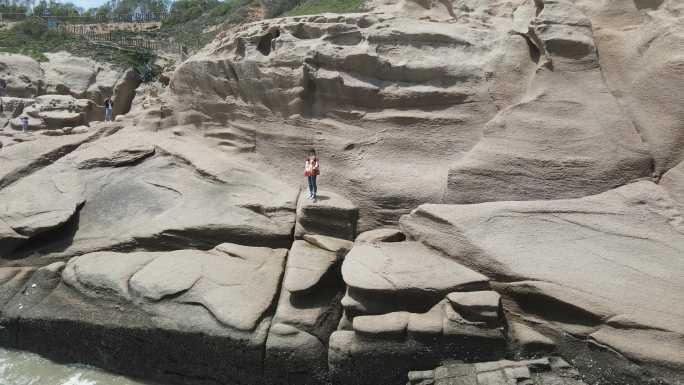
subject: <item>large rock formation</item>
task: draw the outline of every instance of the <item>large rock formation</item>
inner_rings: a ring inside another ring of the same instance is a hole
[[[354,197],[361,210],[360,231],[389,223],[421,202],[473,203],[487,201],[573,198],[599,193],[638,179],[660,175],[679,161],[677,133],[680,129],[681,73],[675,53],[681,42],[681,7],[671,0],[649,7],[634,3],[553,1],[417,2],[408,0],[375,4],[375,11],[367,14],[302,16],[241,26],[227,33],[178,68],[170,84],[176,98],[185,101],[182,113],[165,118],[164,125],[207,121],[239,121],[241,128],[253,133],[253,142],[261,154],[289,181],[301,176],[295,165],[308,147],[318,147],[323,158],[323,180],[348,197]],[[662,79],[664,92],[636,100],[627,96],[645,92],[619,89],[637,77]],[[615,33],[630,44],[629,51],[604,38],[610,29],[628,27]],[[638,53],[645,65],[629,65],[629,78],[623,67]],[[656,66],[663,74],[647,75]],[[609,55],[601,54],[604,42]]]
[[[66,52],[46,53],[47,61],[40,63],[27,56],[0,53],[0,75],[7,85],[4,90],[2,108],[0,108],[0,134],[4,127],[7,135],[22,128],[18,116],[29,116],[29,131],[50,130],[51,135],[62,135],[61,129],[65,127],[71,128],[87,124],[92,121],[100,121],[104,119],[102,105],[106,97],[113,97],[115,115],[124,114],[130,110],[135,91],[140,82],[133,70],[123,71],[93,60],[74,56]]]
[[[130,73],[115,75],[99,64],[56,53],[43,65],[15,55],[0,55],[0,72],[10,85],[0,120],[0,251],[0,343],[70,362],[85,362],[115,371],[178,384],[405,384],[408,376],[411,384],[573,384],[678,385],[684,381],[683,228],[684,190],[682,31],[684,8],[677,0],[458,0],[369,0],[366,12],[280,18],[242,25],[223,32],[201,52],[178,66],[166,90],[149,83],[135,90]],[[91,122],[91,106],[81,98],[96,100],[112,93],[136,97],[130,113],[112,123],[57,129]],[[304,155],[315,146],[321,160],[320,199],[311,202],[302,195]],[[19,113],[31,116],[30,128],[62,136],[15,135]],[[564,357],[534,361],[511,361],[551,355]]]
[[[277,297],[287,250],[247,247],[224,243],[211,251],[183,250],[162,253],[144,252],[121,254],[106,252],[89,254],[73,259],[66,265],[60,262],[38,269],[22,290],[18,291],[3,307],[4,328],[0,338],[4,344],[20,349],[30,349],[66,361],[86,362],[117,371],[154,378],[164,382],[184,382],[184,377],[205,383],[258,383],[264,362],[264,346],[272,315],[271,308]],[[96,351],[85,347],[97,345]]]
[[[494,288],[507,298],[508,311],[551,331],[557,339],[582,340],[581,346],[567,342],[558,344],[568,354],[574,354],[578,363],[589,366],[601,352],[593,352],[592,346],[601,346],[630,359],[615,365],[630,367],[634,361],[657,372],[680,379],[684,369],[684,309],[681,305],[680,293],[684,290],[684,266],[681,255],[684,246],[683,207],[671,198],[663,188],[651,182],[643,181],[593,196],[571,200],[484,203],[475,205],[423,205],[402,220],[402,227],[410,237],[494,279]],[[603,380],[626,376],[625,372],[592,373]],[[577,350],[590,352],[584,356]]]

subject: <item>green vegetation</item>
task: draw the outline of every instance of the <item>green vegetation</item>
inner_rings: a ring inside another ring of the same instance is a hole
[[[131,51],[121,51],[111,48],[93,45],[75,36],[65,35],[49,29],[43,20],[38,18],[29,18],[21,22],[16,23],[10,30],[0,30],[0,51],[27,55],[39,61],[46,61],[45,53],[49,52],[66,51],[79,56],[88,57],[101,62],[107,62],[121,68],[131,68],[141,69],[140,72],[155,59],[151,53]]]
[[[263,11],[266,17],[301,15],[329,12],[340,13],[359,11],[363,6],[363,0],[181,0],[110,0],[101,7],[84,11],[70,3],[59,3],[54,0],[40,0],[33,9],[33,15],[41,15],[46,8],[52,16],[80,16],[79,22],[96,21],[96,16],[115,19],[120,14],[130,15],[140,7],[141,11],[155,13],[168,12],[169,16],[163,21],[160,29],[143,33],[148,38],[158,40],[169,39],[177,42],[191,49],[201,47],[213,40],[217,33],[226,29],[228,25],[241,23]],[[46,60],[44,53],[64,50],[80,56],[89,57],[102,62],[108,62],[121,67],[132,67],[136,69],[140,77],[147,79],[155,76],[151,64],[155,58],[150,54],[116,49],[99,44],[92,44],[78,37],[61,34],[54,30],[48,29],[45,21],[37,17],[30,17],[17,23],[9,30],[0,29],[0,51],[24,54],[39,60]],[[0,5],[0,12],[27,13],[28,7],[15,5]],[[120,30],[111,32],[113,37],[121,36],[140,37],[141,33]]]
[[[30,56],[39,61],[43,61],[47,60],[43,53],[48,52],[54,47],[61,47],[67,44],[71,38],[63,36],[47,29],[47,25],[41,20],[34,18],[30,18],[14,25],[11,30],[4,30],[0,31],[0,51],[22,54]]]
[[[163,27],[168,27],[186,23],[192,20],[201,17],[207,10],[211,10],[222,4],[217,0],[178,0],[173,3],[168,16],[162,23]]]
[[[8,4],[0,4],[0,13],[4,14],[4,19],[17,19],[23,17],[27,12],[28,8],[22,5]]]
[[[236,24],[244,21],[254,7],[258,4],[258,0],[227,0],[223,1],[213,0],[178,0],[172,4],[168,17],[163,21],[161,30],[157,33],[160,38],[171,38],[187,47],[201,47],[212,41],[218,32],[223,29],[218,26],[228,24]]]
[[[168,9],[171,3],[171,0],[110,0],[106,3],[98,8],[91,8],[84,12],[83,15],[101,17],[111,17],[116,19],[116,16],[123,15],[130,15],[134,13],[139,6],[140,10],[145,13],[149,12],[154,14],[165,13]]]
[[[299,5],[303,0],[272,0],[269,7],[266,10],[266,17],[274,17],[281,16],[287,12],[287,11],[291,10]],[[336,0],[332,0],[333,2]]]
[[[48,1],[42,0],[33,8],[33,14],[39,16],[43,16],[46,8],[51,16],[73,17],[79,16],[82,10],[76,6],[72,3],[63,3],[57,2],[53,0]]]
[[[289,16],[306,15],[330,12],[331,13],[348,13],[360,11],[364,2],[363,0],[306,0],[295,7],[285,14]]]

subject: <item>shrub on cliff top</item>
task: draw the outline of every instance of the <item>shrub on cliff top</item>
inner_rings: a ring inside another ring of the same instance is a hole
[[[323,13],[348,13],[360,11],[364,2],[363,0],[307,0],[302,2],[294,8],[287,12],[286,15],[290,16],[303,15],[307,15]]]

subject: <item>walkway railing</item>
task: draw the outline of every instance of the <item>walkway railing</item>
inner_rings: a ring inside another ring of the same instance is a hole
[[[0,22],[5,21],[19,21],[24,20],[28,17],[26,14],[22,13],[0,13]]]
[[[57,23],[90,24],[121,23],[124,22],[135,23],[160,22],[169,16],[168,12],[157,13],[151,12],[141,12],[143,13],[102,15],[82,16],[40,16],[46,20],[52,20]],[[22,13],[0,13],[0,21],[7,20],[16,21],[23,20],[31,16]]]
[[[136,35],[137,36],[127,36],[126,34],[109,32],[107,33],[100,33],[89,29],[83,25],[76,25],[62,24],[57,27],[61,33],[66,34],[73,35],[86,38],[92,41],[104,41],[116,44],[122,47],[143,49],[150,50],[161,50],[163,45],[161,41]]]

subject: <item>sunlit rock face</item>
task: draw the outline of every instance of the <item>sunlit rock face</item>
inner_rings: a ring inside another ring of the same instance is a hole
[[[455,377],[454,371],[463,370],[479,382],[504,376],[522,383],[556,383],[556,375],[569,374],[565,383],[678,384],[684,379],[681,300],[684,200],[682,51],[684,7],[679,1],[582,0],[394,1],[369,1],[366,12],[271,19],[227,29],[196,55],[179,64],[167,88],[150,83],[136,89],[131,112],[115,121],[65,129],[56,126],[83,123],[91,110],[82,98],[95,96],[100,71],[85,60],[70,69],[68,56],[50,56],[50,65],[0,54],[0,72],[9,85],[0,125],[0,344],[170,383],[193,384],[405,384],[407,379],[426,385]],[[303,191],[304,156],[316,147],[321,165],[318,200],[308,200]],[[31,118],[28,135],[22,134],[16,118],[25,110]],[[550,356],[542,361],[500,361]]]
[[[361,208],[361,230],[392,222],[419,202],[473,203],[486,201],[573,198],[597,193],[665,171],[679,160],[680,111],[682,71],[673,50],[681,46],[681,6],[669,1],[648,5],[630,2],[516,1],[373,1],[369,13],[305,16],[262,21],[229,30],[175,71],[170,87],[183,112],[167,118],[166,125],[214,121],[235,123],[252,134],[257,152],[286,178],[293,180],[301,175],[296,165],[306,148],[317,147],[325,161],[322,180],[355,199]],[[638,86],[633,82],[656,76],[663,86]]]

